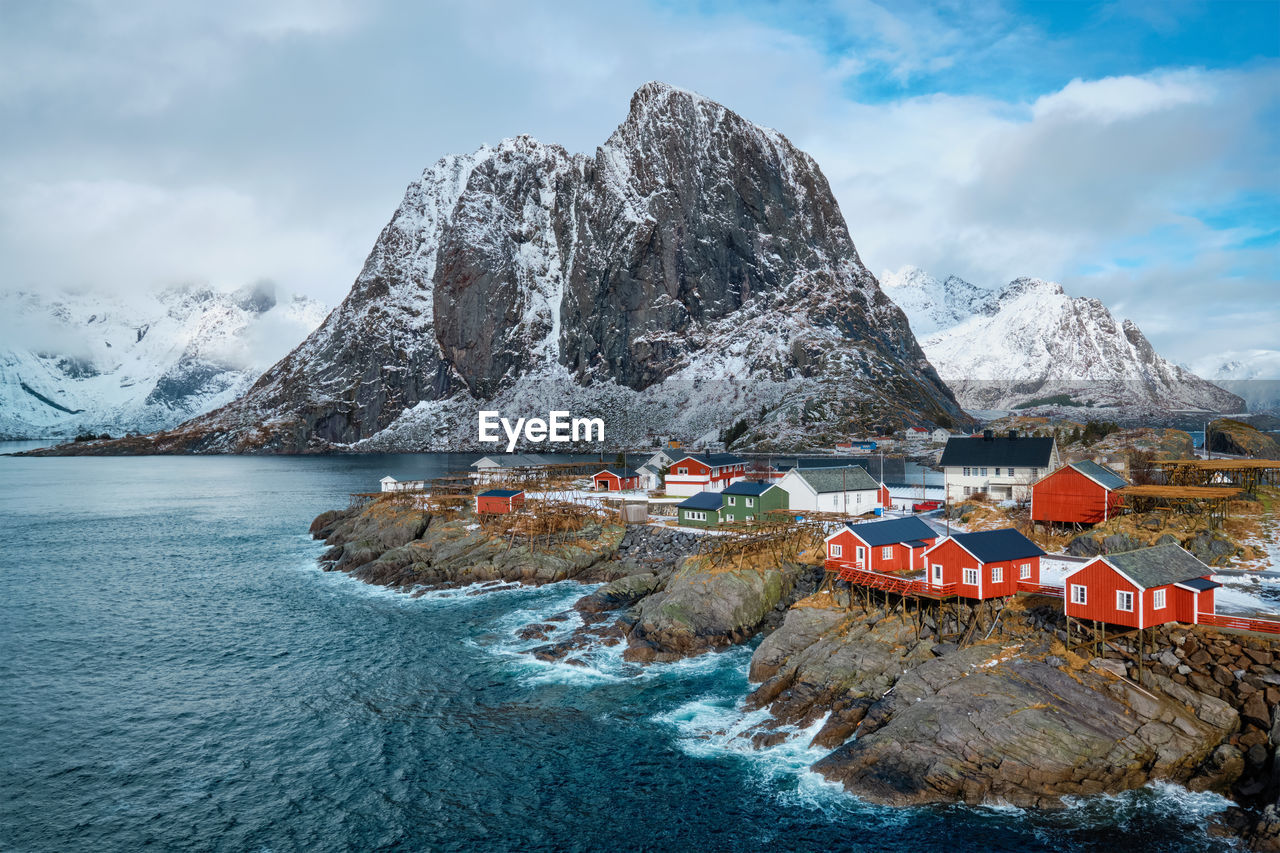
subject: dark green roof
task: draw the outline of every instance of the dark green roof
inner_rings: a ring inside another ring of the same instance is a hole
[[[1171,543],[1127,552],[1105,555],[1105,560],[1141,586],[1148,589],[1211,575],[1212,569],[1178,545]]]
[[[879,489],[879,484],[860,466],[849,466],[840,468],[793,469],[791,473],[802,478],[806,482],[819,494],[836,492]]]

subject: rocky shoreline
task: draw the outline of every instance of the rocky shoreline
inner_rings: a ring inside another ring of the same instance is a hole
[[[1112,639],[1100,657],[1067,651],[1060,603],[1022,596],[1011,600],[988,634],[963,647],[938,639],[936,626],[875,604],[850,603],[843,592],[818,591],[823,572],[815,562],[751,560],[717,567],[694,555],[701,534],[650,526],[588,525],[570,541],[533,548],[490,534],[470,513],[434,518],[408,501],[376,501],[321,514],[310,531],[331,546],[320,559],[322,567],[406,592],[490,582],[541,584],[567,580],[600,585],[574,604],[583,624],[567,638],[531,649],[536,657],[573,663],[591,646],[625,644],[624,659],[640,663],[671,661],[723,649],[761,637],[751,659],[749,679],[757,687],[743,700],[747,710],[768,709],[768,720],[741,735],[763,749],[821,721],[811,745],[830,751],[812,769],[867,801],[900,806],[963,802],[1059,809],[1065,797],[1121,792],[1160,780],[1221,794],[1239,804],[1221,815],[1214,830],[1239,836],[1253,850],[1280,850],[1280,641],[1195,626],[1170,626],[1157,630],[1139,674],[1133,645]],[[554,626],[534,623],[519,632],[527,640],[547,639]]]

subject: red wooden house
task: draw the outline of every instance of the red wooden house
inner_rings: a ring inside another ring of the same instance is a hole
[[[476,495],[476,514],[503,514],[512,512],[522,506],[526,500],[524,490],[492,489]]]
[[[719,492],[731,483],[746,478],[746,460],[733,454],[722,453],[716,454],[688,455],[674,462],[669,467],[665,480],[667,494],[691,496],[703,491]]]
[[[885,573],[904,572],[924,568],[923,554],[927,548],[936,542],[938,534],[918,517],[859,523],[848,523],[826,537],[826,567],[829,572],[849,567]]]
[[[955,583],[956,594],[963,598],[988,599],[1017,594],[1019,581],[1038,585],[1040,574],[1040,558],[1046,553],[1014,528],[951,535],[924,552],[923,558],[928,567],[927,581],[936,588]]]
[[[1060,467],[1034,484],[1031,493],[1031,521],[1062,523],[1092,524],[1104,522],[1117,513],[1124,501],[1118,490],[1128,485],[1125,479],[1110,469],[1086,459]]]
[[[640,474],[632,468],[609,467],[593,475],[593,487],[597,490],[608,490],[617,491],[638,489],[640,485]]]
[[[1209,579],[1213,570],[1175,543],[1122,553],[1100,556],[1068,575],[1065,580],[1064,613],[1070,617],[1141,629],[1170,622],[1198,624],[1202,615],[1211,615],[1215,612],[1214,591],[1220,585]]]
[[[888,486],[883,483],[880,483],[878,498],[879,504],[883,508],[888,509],[892,508],[892,500]]]

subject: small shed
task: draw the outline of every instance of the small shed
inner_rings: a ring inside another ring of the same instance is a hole
[[[600,471],[593,476],[593,486],[595,490],[602,491],[606,490],[615,491],[633,490],[640,488],[640,475],[635,469],[619,467],[609,467]]]
[[[1062,466],[1038,481],[1032,486],[1030,515],[1032,521],[1068,524],[1093,524],[1105,522],[1123,506],[1123,498],[1119,491],[1129,485],[1123,477],[1110,469],[1090,460],[1084,460]]]
[[[677,505],[677,523],[681,526],[708,528],[718,527],[720,520],[720,511],[722,504],[722,493],[702,491],[688,498]]]
[[[525,499],[525,494],[524,490],[492,489],[476,495],[476,514],[501,514],[510,513],[524,505]]]
[[[1137,550],[1098,557],[1066,576],[1064,613],[1069,617],[1140,629],[1171,622],[1199,624],[1201,614],[1212,615],[1215,611],[1215,589],[1221,585],[1211,580],[1212,569],[1177,544],[1170,543]]]
[[[827,560],[832,563],[852,565],[856,568],[885,573],[909,571],[924,567],[923,555],[926,549],[936,543],[939,534],[917,516],[907,518],[859,523],[847,523],[826,537]]]
[[[928,567],[928,582],[935,587],[955,583],[956,594],[962,597],[979,600],[1009,596],[1017,593],[1019,581],[1038,585],[1040,577],[1040,558],[1046,554],[1035,543],[1012,527],[994,530],[951,535],[925,551],[923,557]]]
[[[380,480],[381,492],[392,492],[397,490],[398,482],[395,477],[387,476],[384,477]]]

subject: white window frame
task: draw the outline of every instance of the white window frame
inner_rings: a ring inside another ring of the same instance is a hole
[[[726,496],[727,500],[727,506],[736,506],[736,497],[731,495],[730,496]]]
[[[1167,605],[1166,590],[1162,589],[1153,590],[1153,609],[1157,610],[1164,609]]]
[[[1116,595],[1116,610],[1122,612],[1133,612],[1134,608],[1134,593],[1126,590],[1117,590]]]
[[[994,584],[1003,582],[1003,566],[992,566],[991,571],[991,582]]]
[[[677,475],[687,475],[688,471],[687,467],[681,467],[677,469]]]
[[[883,546],[882,551],[882,560],[888,560],[893,558],[893,546],[889,545],[890,546]]]
[[[865,564],[866,556],[866,552],[864,546],[858,545],[855,550],[856,560]]]
[[[842,545],[835,543],[831,543],[829,546],[829,555],[833,558],[838,558],[842,557]]]
[[[943,583],[944,576],[944,568],[942,564],[938,563],[934,563],[932,566],[932,581],[935,585],[939,585]]]
[[[1031,563],[1022,563],[1019,568],[1019,580],[1029,580],[1031,577]]]
[[[1087,586],[1080,584],[1071,584],[1071,604],[1088,605],[1087,594]]]
[[[979,582],[979,571],[975,568],[964,568],[963,571],[962,576],[963,584],[971,586],[978,586]]]
[[[970,467],[966,466],[964,467],[963,468],[963,476],[971,476],[970,471]]]
[[[745,505],[747,508],[751,508],[755,505],[754,501],[755,499],[751,497],[745,497]]]
[[[686,520],[706,521],[706,514],[704,511],[692,510],[686,510]]]
[[[984,478],[988,476],[988,469],[985,467],[979,467],[980,474],[978,475]]]

